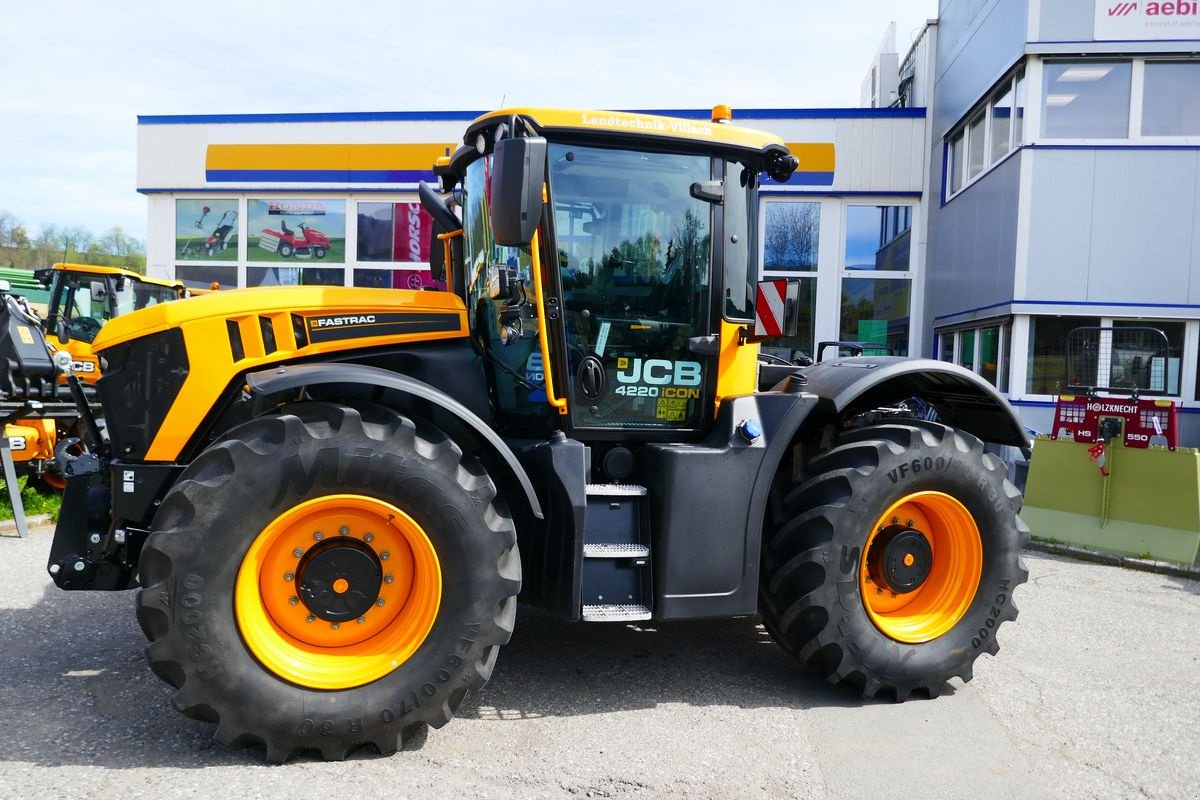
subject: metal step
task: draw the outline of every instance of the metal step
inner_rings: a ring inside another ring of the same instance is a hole
[[[587,484],[585,493],[589,496],[624,497],[643,496],[647,496],[647,488],[642,486],[629,484]]]
[[[651,611],[643,605],[637,604],[610,604],[588,605],[584,604],[582,611],[582,619],[586,622],[614,622],[649,620],[653,617]]]
[[[651,555],[649,546],[638,544],[610,543],[593,543],[584,545],[583,554],[585,558],[647,558]]]

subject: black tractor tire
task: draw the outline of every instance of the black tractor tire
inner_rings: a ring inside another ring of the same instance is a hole
[[[1030,532],[1018,516],[1023,498],[1007,479],[1003,462],[984,451],[982,442],[972,435],[933,422],[907,420],[856,429],[841,434],[834,447],[808,462],[798,483],[789,472],[779,476],[773,489],[764,534],[760,605],[764,625],[773,638],[804,665],[834,684],[847,683],[869,698],[881,693],[902,701],[918,691],[936,698],[951,677],[971,681],[973,663],[982,652],[997,654],[996,629],[1017,616],[1012,591],[1029,577],[1020,554]],[[900,499],[924,490],[945,493],[963,505],[978,527],[983,558],[978,585],[964,614],[945,633],[918,643],[902,642],[884,633],[867,611],[859,575],[867,567],[865,547],[879,518]]]
[[[187,716],[217,723],[214,739],[225,746],[265,746],[267,761],[281,763],[301,752],[317,750],[324,759],[339,760],[362,745],[372,745],[385,755],[397,751],[408,737],[447,724],[469,690],[479,690],[490,677],[500,646],[508,642],[514,625],[521,572],[514,525],[483,467],[438,429],[379,405],[304,402],[243,424],[206,450],[186,469],[164,499],[141,555],[137,617],[151,644],[146,651],[152,670],[177,689],[172,704]],[[247,550],[272,519],[300,503],[338,493],[374,497],[399,507],[422,527],[436,553],[442,580],[441,600],[429,634],[411,656],[382,677],[356,687],[322,691],[287,681],[261,665],[244,642],[235,612],[235,581]]]

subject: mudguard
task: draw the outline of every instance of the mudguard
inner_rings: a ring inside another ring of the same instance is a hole
[[[453,414],[476,439],[480,446],[488,448],[493,456],[503,463],[525,494],[531,512],[537,519],[543,519],[543,512],[529,476],[509,447],[491,426],[454,398],[426,383],[396,372],[359,364],[317,363],[272,368],[245,375],[245,382],[251,393],[257,395],[270,395],[304,387],[333,384],[362,386],[395,391],[407,396],[427,401]]]
[[[971,371],[959,366],[935,360],[892,357],[854,357],[819,363],[803,370],[805,391],[818,395],[820,399],[818,409],[842,417],[901,402],[912,397],[918,397],[932,405],[944,424],[966,431],[985,441],[1023,448],[1029,447],[1029,438],[1024,426],[1012,408],[993,386]]]

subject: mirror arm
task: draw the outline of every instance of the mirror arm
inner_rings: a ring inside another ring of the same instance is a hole
[[[445,233],[437,234],[438,240],[442,242],[445,256],[445,272],[444,281],[448,289],[453,286],[453,276],[452,249],[451,240],[458,238],[463,237],[464,233],[463,228]]]

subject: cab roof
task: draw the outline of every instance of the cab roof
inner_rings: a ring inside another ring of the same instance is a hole
[[[70,263],[54,263],[53,270],[98,275],[123,276],[136,281],[165,287],[182,288],[182,282],[150,277],[127,269],[98,265]]]
[[[681,142],[693,145],[701,144],[718,149],[758,154],[786,146],[781,138],[771,133],[729,124],[633,112],[531,107],[517,107],[490,112],[479,117],[469,124],[463,143],[473,146],[479,133],[516,116],[525,120],[540,134],[554,134],[595,135]]]

